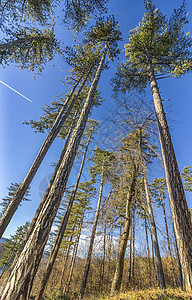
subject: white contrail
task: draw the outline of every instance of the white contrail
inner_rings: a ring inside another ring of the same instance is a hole
[[[32,102],[30,99],[25,96],[14,89],[2,81],[0,79],[0,82],[4,85],[18,94],[27,100],[31,102]]]

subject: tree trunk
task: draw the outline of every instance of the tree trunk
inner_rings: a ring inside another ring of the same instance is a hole
[[[128,265],[128,282],[130,283],[131,278],[132,266],[132,221],[130,225],[129,241],[129,250]]]
[[[89,248],[86,263],[84,273],[82,280],[79,296],[79,300],[83,298],[85,291],[89,271],[90,267],[92,253],[94,242],[96,231],[99,215],[100,211],[100,207],[102,196],[104,181],[104,177],[103,179],[104,173],[104,168],[102,171],[101,177],[101,181],[99,194],[97,206],[94,222],[93,226],[92,231]]]
[[[80,237],[82,228],[84,215],[84,211],[83,210],[82,216],[80,222],[78,235],[77,235],[74,248],[71,262],[70,267],[69,276],[67,280],[67,282],[64,289],[64,293],[68,293],[71,282],[72,277],[75,263],[75,261],[77,253],[79,242]]]
[[[156,284],[158,281],[156,269],[155,262],[155,260],[154,247],[152,233],[150,232],[151,241],[152,247],[152,257],[153,271],[155,279]]]
[[[146,216],[144,219],[145,224],[144,222],[145,229],[146,239],[147,251],[148,263],[148,267],[149,281],[151,285],[151,270],[150,255],[149,245],[148,236],[147,229]]]
[[[41,300],[42,298],[43,293],[48,280],[49,280],[50,275],[55,261],[61,244],[65,231],[74,201],[81,177],[88,148],[91,138],[91,134],[90,134],[84,153],[81,165],[76,184],[69,201],[68,206],[62,221],[54,246],[49,257],[49,260],[47,264],[46,269],[44,272],[43,277],[39,286],[39,289],[35,298],[35,300]]]
[[[172,258],[171,250],[170,246],[169,235],[167,221],[165,209],[165,205],[166,204],[162,203],[162,207],[163,211],[164,219],[166,231],[166,235],[167,243],[168,248],[169,258]]]
[[[113,233],[113,224],[109,224],[111,225],[110,228],[111,228],[110,231],[108,238],[108,250],[107,259],[108,263],[107,266],[108,264],[107,273],[107,285],[109,285],[110,281],[111,265],[111,259],[112,249]]]
[[[65,271],[67,264],[70,264],[69,259],[70,252],[73,245],[73,239],[75,235],[75,233],[74,233],[76,229],[76,223],[75,223],[72,229],[72,233],[70,235],[69,240],[68,238],[65,242],[69,243],[69,244],[66,250],[64,245],[64,251],[62,251],[61,257],[63,258],[64,255],[64,259],[62,259],[62,263],[59,259],[59,262],[55,261],[53,268],[51,272],[51,276],[53,280],[52,281],[48,280],[50,285],[49,290],[55,287],[58,283],[58,282],[60,278],[60,285],[59,285],[61,288],[61,279],[63,274],[64,274],[63,270]],[[56,266],[58,265],[63,265],[62,273],[61,277],[59,273],[58,271],[55,275],[55,269],[57,272],[57,270]],[[42,277],[43,279],[43,276]],[[46,285],[47,287],[47,284]],[[45,289],[46,291],[46,288]]]
[[[172,141],[163,107],[161,98],[159,90],[154,73],[153,67],[147,51],[146,55],[148,60],[150,83],[153,96],[155,110],[157,119],[160,141],[163,159],[170,204],[171,211],[174,229],[177,242],[179,256],[181,264],[183,279],[183,283],[184,289],[188,291],[192,291],[192,225],[185,195],[182,182],[179,171]]]
[[[119,248],[120,246],[122,235],[122,221],[120,217],[120,221],[119,232],[119,242],[118,240],[119,244]]]
[[[182,271],[181,264],[180,260],[179,255],[177,244],[176,237],[175,238],[174,226],[173,229],[175,241],[175,245],[177,258],[178,264],[179,273],[180,285],[181,289],[183,289],[183,280]]]
[[[133,209],[132,224],[132,262],[131,275],[131,279],[134,280],[135,270],[135,209]]]
[[[103,290],[103,284],[105,269],[105,259],[106,243],[106,221],[105,219],[104,228],[103,244],[103,251],[101,265],[100,281],[100,292],[104,291]]]
[[[172,257],[170,244],[169,237],[168,227],[166,215],[165,208],[165,204],[163,201],[162,206],[163,211],[165,226],[166,230],[167,246],[168,246],[169,258],[171,266],[171,270],[173,281],[174,286],[176,287],[177,283],[176,285],[175,273],[175,270],[173,261],[173,257]]]
[[[23,296],[25,300],[29,299],[31,289],[34,277],[37,271],[38,267],[51,227],[60,204],[61,199],[64,192],[71,169],[80,143],[93,102],[95,93],[99,80],[107,51],[107,47],[105,47],[103,54],[87,96],[87,97],[75,128],[71,136],[67,149],[60,167],[55,178],[54,182],[38,216],[32,233],[29,237],[17,261],[14,261],[14,265],[9,275],[2,286],[0,292],[1,296],[1,300],[10,299],[19,300],[21,295]]]
[[[67,107],[73,95],[75,90],[79,83],[82,78],[77,82],[64,104],[57,117],[40,150],[33,163],[29,171],[24,180],[19,187],[13,197],[10,203],[0,221],[0,238],[1,238],[9,223],[22,200],[25,193],[29,187],[34,177],[44,158],[53,142],[60,130],[72,109],[74,104],[78,97],[78,96],[82,89],[87,79],[87,77],[86,77],[79,90],[77,96],[75,96],[70,105],[67,109]],[[66,108],[67,110],[66,112],[65,113]]]
[[[165,284],[163,268],[161,259],[158,241],[156,227],[155,221],[153,213],[152,205],[151,200],[150,193],[147,180],[146,170],[144,170],[144,176],[143,176],[145,192],[146,196],[148,211],[151,225],[152,231],[153,245],[154,243],[156,262],[157,267],[158,279],[159,286],[161,289],[165,289],[166,288]]]
[[[49,193],[56,176],[58,170],[60,166],[66,151],[69,141],[71,134],[73,130],[74,125],[77,114],[77,110],[74,116],[71,127],[68,132],[63,148],[60,156],[56,166],[54,172],[48,185],[42,200],[38,208],[27,232],[22,242],[21,246],[18,251],[16,255],[15,260],[16,261],[18,260],[19,256],[23,249],[29,237],[32,233],[37,220],[39,214]]]
[[[67,249],[67,250],[63,263],[62,261],[63,266],[61,275],[60,280],[60,285],[59,283],[60,289],[61,291],[62,289],[62,288],[64,281],[64,276],[66,269],[66,268],[68,261],[69,256],[71,248],[71,243],[74,235],[72,234],[69,240],[69,245]]]
[[[121,285],[123,273],[124,264],[125,250],[126,252],[127,242],[128,238],[130,229],[131,218],[130,213],[131,215],[131,206],[133,198],[135,194],[135,189],[137,174],[137,169],[138,168],[134,167],[134,171],[133,173],[132,180],[127,197],[126,206],[126,215],[125,224],[123,232],[122,238],[119,249],[115,272],[112,283],[111,290],[111,295],[112,297],[115,293],[119,292]]]
[[[155,261],[154,246],[153,238],[152,233],[150,230],[151,241],[152,247],[152,257],[153,269],[155,280],[155,286],[158,281],[157,270],[156,271]]]

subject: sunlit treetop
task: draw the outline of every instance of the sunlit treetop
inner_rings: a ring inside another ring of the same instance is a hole
[[[90,31],[86,34],[85,38],[85,42],[86,40],[94,45],[102,45],[103,47],[106,45],[108,49],[108,55],[110,59],[117,57],[120,52],[119,48],[118,47],[118,41],[122,40],[122,35],[119,29],[118,28],[119,26],[113,15],[111,16],[106,17],[108,18],[102,17],[98,18],[95,25],[91,27]]]
[[[147,57],[148,56],[152,64],[157,79],[167,75],[178,77],[192,70],[192,51],[191,53],[192,39],[190,33],[183,30],[184,25],[188,24],[188,15],[186,11],[186,7],[184,1],[180,9],[175,9],[169,19],[159,11],[159,9],[153,4],[151,0],[146,0],[145,3],[146,12],[142,20],[136,28],[130,31],[128,42],[125,46],[125,53],[126,59],[119,67],[116,75],[113,81],[115,84],[115,91],[119,90],[123,91],[135,89],[141,90],[146,87],[149,81],[149,69]]]
[[[115,160],[115,154],[107,150],[103,150],[100,148],[96,147],[93,151],[93,155],[90,160],[94,163],[94,165],[90,167],[89,172],[90,170],[91,179],[94,183],[95,182],[96,176],[99,175],[103,175],[104,182],[105,180],[110,178],[111,173],[113,173],[114,166]]]
[[[167,190],[166,182],[165,178],[155,178],[153,182],[150,185],[150,190],[153,197],[157,202],[158,204],[158,206],[164,205],[165,199],[166,199],[166,195],[165,191]]]
[[[89,205],[91,200],[93,199],[96,193],[96,189],[91,182],[87,181],[80,183],[76,194],[76,197],[80,204],[81,204],[82,208],[85,208],[90,210],[92,208]]]
[[[91,45],[90,43],[82,43],[72,47],[67,46],[63,51],[62,59],[72,68],[69,71],[70,75],[65,78],[65,82],[66,81],[70,78],[77,78],[78,76],[85,75],[89,72],[90,72],[90,76],[92,74],[91,78],[95,75],[95,71],[101,58],[102,52],[102,48],[100,45],[98,46]],[[105,64],[103,68],[107,68],[107,64]]]
[[[184,183],[184,187],[186,191],[191,192],[192,192],[192,165],[188,166],[190,167],[184,167],[181,173],[182,178],[183,176]]]
[[[120,151],[125,154],[126,158],[127,156],[130,161],[130,156],[134,162],[137,164],[141,163],[141,155],[143,160],[144,161],[148,164],[150,164],[152,160],[152,158],[156,157],[156,147],[155,145],[151,143],[150,137],[145,128],[140,128],[140,127],[135,129],[129,134],[124,138],[122,140],[122,146],[120,147]]]
[[[99,121],[97,121],[93,119],[91,119],[89,118],[87,122],[84,134],[86,138],[89,138],[90,135],[92,135],[97,132],[97,131],[100,126],[100,125]]]

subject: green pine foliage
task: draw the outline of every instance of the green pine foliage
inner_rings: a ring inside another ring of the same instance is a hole
[[[77,31],[77,32],[81,29],[85,27],[88,21],[91,17],[96,17],[101,14],[108,11],[107,10],[106,4],[108,3],[108,0],[95,0],[91,1],[87,0],[65,0],[64,4],[65,8],[64,23],[71,29],[73,29]]]
[[[28,19],[35,21],[43,25],[45,25],[50,18],[50,16],[53,10],[53,5],[55,1],[51,0],[29,0],[25,1],[11,0],[7,1],[3,0],[1,1],[0,16],[2,21],[2,25],[6,22],[10,22],[19,23],[23,22]]]
[[[77,235],[79,231],[78,226],[81,219],[82,214],[87,212],[91,210],[91,208],[90,203],[96,192],[95,188],[91,182],[84,182],[79,184],[79,187],[75,196],[74,204],[73,205],[67,225],[59,253],[59,256],[63,254],[68,246],[73,245],[75,236]],[[64,199],[62,201],[59,212],[56,219],[55,226],[57,226],[57,228],[54,233],[55,237],[59,229],[61,223],[68,204],[73,189],[73,185],[72,187],[66,190]],[[74,236],[73,237],[72,241],[70,241],[71,236]]]
[[[1,211],[0,212],[0,217],[2,217],[11,201],[15,193],[19,187],[19,184],[17,183],[11,183],[10,187],[8,187],[8,195],[2,199],[2,202],[0,204]],[[30,187],[26,192],[24,196],[22,201],[30,201]]]
[[[37,132],[43,133],[47,130],[49,131],[52,127],[67,97],[66,98],[58,97],[58,99],[53,100],[50,105],[46,105],[42,109],[43,113],[41,117],[40,115],[39,121],[30,120],[29,122],[24,120],[23,124],[29,125],[36,130],[34,131]],[[73,107],[69,116],[65,122],[58,135],[61,139],[65,139],[65,138],[68,133],[69,129],[72,125],[74,116],[76,115],[75,121],[74,123],[75,125],[77,121],[87,95],[88,91],[88,87],[86,86],[79,96]],[[97,90],[94,97],[94,101],[93,106],[97,107],[101,104],[102,100],[98,91]],[[74,97],[72,99],[75,97],[76,93],[74,93]],[[66,112],[67,110],[69,108],[66,108]]]
[[[95,182],[97,174],[101,176],[103,173],[103,178],[104,182],[112,177],[112,173],[114,168],[115,158],[115,154],[107,150],[103,150],[100,148],[96,147],[93,151],[93,155],[90,160],[94,163],[94,166],[91,166],[89,170],[90,172],[92,182]]]
[[[163,206],[165,205],[166,195],[165,191],[167,190],[166,182],[165,178],[155,178],[151,184],[150,185],[150,190],[153,197],[156,202],[157,202],[158,206]]]
[[[116,75],[113,80],[114,88],[114,93],[121,92],[130,91],[135,89],[140,91],[147,87],[149,83],[149,73],[147,55],[149,55],[157,79],[166,76],[170,76],[179,77],[191,71],[192,63],[192,54],[191,50],[192,40],[190,34],[182,29],[188,22],[188,16],[186,10],[185,3],[178,9],[174,11],[169,19],[161,13],[151,0],[145,2],[146,12],[142,20],[136,28],[130,31],[129,40],[127,44],[125,44],[125,53],[126,59],[118,68]]]
[[[184,183],[184,187],[186,191],[191,192],[192,190],[192,165],[188,166],[190,167],[184,167],[181,173],[182,178],[183,176]]]
[[[41,73],[46,63],[52,60],[56,53],[60,51],[59,42],[56,40],[53,27],[51,27],[48,29],[44,29],[30,28],[25,26],[21,29],[11,32],[1,41],[0,48],[0,64],[4,67],[8,64],[13,63],[21,69],[26,69],[30,71],[38,70]]]
[[[105,18],[106,17],[101,17],[96,20],[96,24],[95,25],[91,27],[90,31],[86,34],[85,39],[85,41],[88,41],[92,43],[90,44],[96,45],[94,44],[101,45],[103,48],[106,44],[107,45],[108,51],[108,58],[112,60],[117,57],[120,52],[120,50],[118,47],[118,41],[122,41],[122,35],[119,29],[118,30],[119,25],[117,21],[115,19],[113,15],[112,15]]]
[[[2,246],[2,250],[3,252],[1,256],[0,263],[0,267],[6,267],[6,269],[10,267],[16,254],[19,249],[23,239],[29,227],[30,223],[28,222],[27,222],[23,225],[18,227],[14,235],[11,235],[9,239],[7,239],[5,244]]]

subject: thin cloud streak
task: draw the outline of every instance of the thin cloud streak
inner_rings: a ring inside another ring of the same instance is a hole
[[[33,101],[32,101],[28,98],[19,92],[8,85],[2,81],[0,80],[1,83],[10,89],[18,94],[22,97],[29,101],[29,102],[33,103]]]

